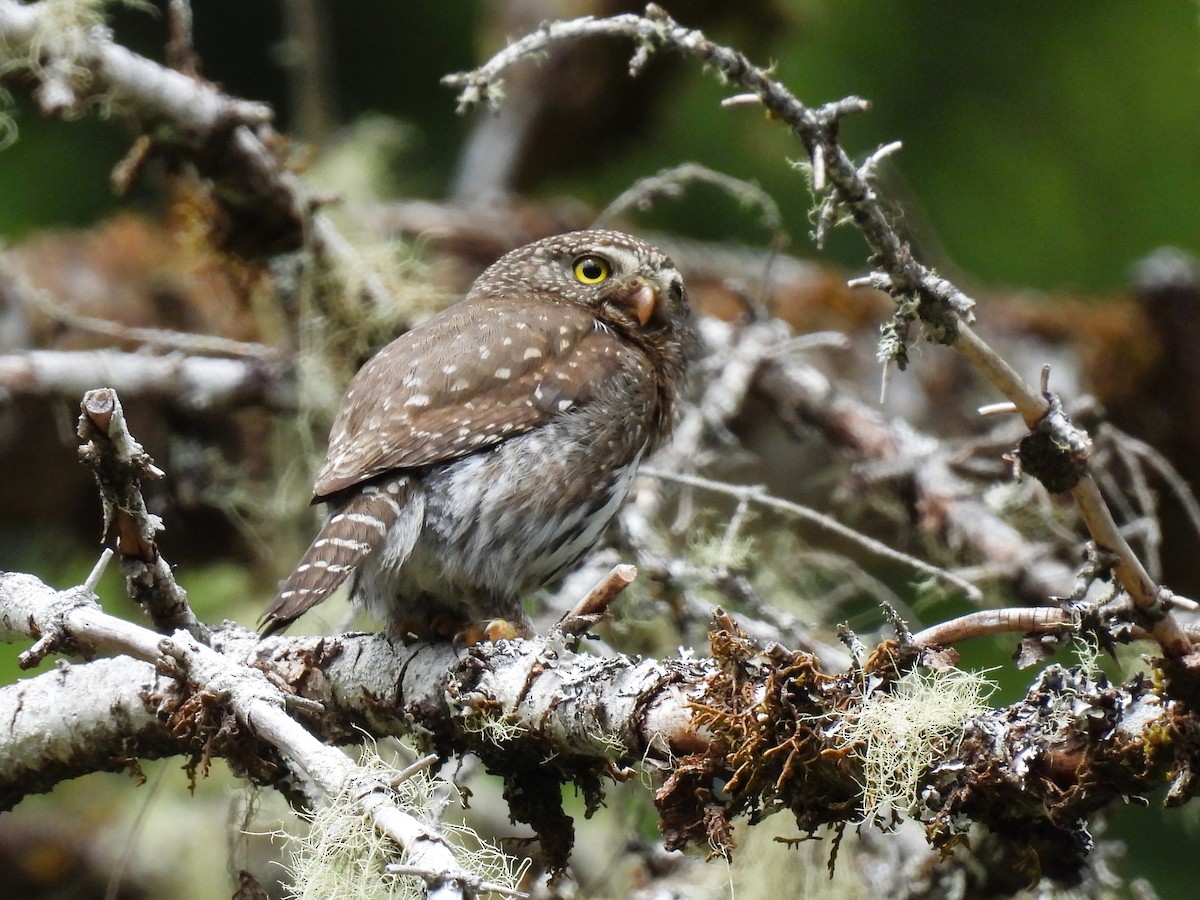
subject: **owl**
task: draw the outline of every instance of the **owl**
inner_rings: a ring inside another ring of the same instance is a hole
[[[674,419],[691,335],[691,316],[682,277],[668,256],[644,241],[616,231],[588,230],[549,237],[509,252],[481,274],[463,299],[396,339],[367,362],[353,378],[333,422],[327,455],[316,479],[313,501],[327,504],[328,519],[262,618],[264,635],[280,630],[350,580],[353,600],[384,620],[391,634],[422,638],[531,636],[532,628],[521,597],[569,572],[593,549],[624,501],[641,462],[668,436]]]

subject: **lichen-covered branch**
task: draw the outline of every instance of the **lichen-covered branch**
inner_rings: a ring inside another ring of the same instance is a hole
[[[814,189],[819,195],[831,184],[880,259],[879,266],[888,274],[899,294],[920,289],[956,313],[967,315],[973,302],[947,281],[939,278],[915,259],[877,201],[872,185],[837,142],[838,123],[847,115],[865,111],[870,105],[857,98],[846,98],[816,109],[805,106],[768,70],[754,65],[744,54],[709,40],[702,32],[679,25],[656,4],[648,4],[644,16],[629,14],[603,18],[585,17],[569,21],[552,22],[513,43],[476,70],[447,76],[442,82],[459,91],[460,110],[486,102],[498,102],[502,97],[502,73],[516,63],[535,56],[554,44],[590,35],[620,36],[633,39],[637,46],[629,68],[635,75],[653,52],[670,50],[695,59],[733,83],[755,94],[764,106],[791,128],[808,152],[814,169]]]
[[[148,694],[164,690],[170,679],[155,672],[152,665],[125,656],[84,663],[64,664],[53,671],[0,688],[0,714],[7,727],[0,760],[0,810],[10,810],[26,796],[50,791],[59,783],[91,772],[126,771],[135,776],[139,773],[139,759],[152,759],[182,754],[182,747],[146,703]],[[20,576],[0,575],[0,595],[13,589],[7,581]]]
[[[487,884],[459,864],[452,846],[441,835],[394,804],[390,786],[375,773],[359,769],[346,755],[322,742],[287,712],[288,694],[247,660],[234,659],[199,642],[182,630],[167,638],[100,612],[93,596],[78,590],[58,594],[31,576],[0,572],[0,639],[11,641],[19,635],[34,636],[53,631],[64,635],[60,645],[88,654],[102,649],[127,654],[126,658],[78,666],[88,685],[84,707],[54,695],[64,690],[59,672],[41,676],[29,685],[17,684],[0,689],[0,705],[14,725],[14,740],[0,754],[0,794],[10,806],[27,793],[50,789],[55,781],[96,771],[136,766],[137,758],[176,754],[225,755],[238,770],[260,781],[279,781],[282,773],[268,777],[277,759],[283,762],[311,807],[343,794],[404,852],[409,868],[423,880],[428,898],[473,898],[492,889],[514,894],[508,887]],[[230,718],[264,744],[267,751],[238,733]]]
[[[459,649],[449,644],[396,644],[381,634],[259,639],[254,632],[229,624],[213,630],[212,649],[233,663],[267,670],[297,698],[293,711],[327,742],[361,742],[364,728],[378,736],[410,733],[415,723],[448,753],[474,746],[493,755],[503,734],[541,741],[556,752],[599,763],[616,760],[655,759],[660,762],[707,743],[692,727],[689,697],[701,689],[712,665],[706,660],[636,660],[620,656],[604,658],[570,652],[563,641],[545,640]],[[0,572],[0,641],[13,642],[56,630],[67,636],[59,650],[88,658],[98,653],[123,653],[152,664],[159,659],[161,635],[100,612],[91,595],[75,591],[57,592],[31,575]],[[161,692],[163,683],[148,670],[130,680],[141,683],[147,692]],[[133,755],[157,756],[154,747],[129,746]],[[82,719],[105,716],[105,706],[100,704]],[[116,731],[104,746],[119,747],[120,733]],[[135,731],[148,724],[134,719]]]
[[[58,672],[0,690],[0,711],[14,723],[13,741],[0,748],[0,793],[9,803],[75,774],[131,766],[132,757],[227,755],[238,770],[268,782],[276,759],[291,760],[306,783],[327,791],[354,775],[348,759],[319,742],[360,741],[363,727],[373,734],[420,734],[440,756],[472,751],[506,781],[512,814],[533,824],[552,853],[569,849],[570,821],[561,810],[559,782],[575,782],[595,804],[607,778],[620,777],[638,761],[662,775],[656,798],[669,847],[698,842],[727,851],[734,818],[789,811],[802,832],[859,822],[869,815],[912,816],[925,823],[934,846],[948,844],[970,823],[986,825],[1014,859],[1032,853],[1046,872],[1066,878],[1087,852],[1086,816],[1119,798],[1171,783],[1171,803],[1190,798],[1200,749],[1200,728],[1186,705],[1169,697],[1173,680],[1186,687],[1186,672],[1167,672],[1167,688],[1136,675],[1123,685],[1053,666],[1042,674],[1023,701],[940,725],[902,767],[916,782],[871,786],[877,795],[918,797],[917,806],[884,811],[865,806],[862,767],[874,740],[894,748],[911,721],[873,709],[871,732],[851,729],[871,704],[887,703],[921,650],[886,642],[859,669],[829,673],[811,655],[755,643],[727,617],[717,620],[711,659],[655,661],[576,654],[557,638],[460,648],[445,644],[394,644],[382,635],[258,639],[235,625],[218,629],[209,648],[178,632],[169,639],[103,614],[80,592],[57,593],[29,575],[0,574],[0,637],[9,641],[57,627],[78,654],[115,649],[158,665],[107,660],[70,666],[65,680],[88,679],[90,703],[62,702]],[[925,707],[943,702],[936,676],[915,683],[933,687],[907,701]],[[229,715],[257,738],[253,743],[230,727]]]

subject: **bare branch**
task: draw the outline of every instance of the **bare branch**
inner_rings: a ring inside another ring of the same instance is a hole
[[[127,395],[164,399],[188,411],[201,413],[253,404],[284,413],[295,409],[296,399],[288,365],[253,359],[222,359],[174,353],[160,356],[105,349],[82,351],[41,350],[0,356],[0,388],[12,396],[54,396],[77,397],[99,384],[105,384]]]
[[[940,646],[946,647],[965,639],[979,636],[1014,632],[1023,633],[1058,633],[1071,628],[1071,613],[1060,609],[1040,607],[1036,608],[984,610],[968,614],[943,622],[912,635],[912,643],[921,648]]]
[[[778,250],[786,240],[786,234],[783,230],[782,218],[778,205],[772,197],[755,184],[731,176],[696,163],[686,163],[659,172],[654,175],[640,179],[609,203],[594,219],[593,227],[601,227],[611,223],[634,209],[644,211],[650,208],[656,196],[675,198],[682,196],[685,184],[695,182],[712,185],[721,189],[743,205],[761,210],[762,224],[772,236],[772,243]]]
[[[627,564],[616,566],[564,616],[556,626],[556,630],[566,635],[580,635],[604,618],[608,613],[611,602],[634,581],[637,575],[637,567]]]
[[[192,355],[221,356],[256,359],[264,363],[278,362],[281,355],[279,350],[264,344],[241,341],[214,335],[187,333],[163,329],[134,327],[106,319],[79,314],[54,301],[45,291],[35,289],[26,283],[12,284],[20,277],[6,269],[3,273],[8,283],[5,287],[11,291],[16,286],[19,301],[27,304],[52,320],[82,331],[113,338],[118,341],[159,349],[179,351]]]
[[[1191,488],[1167,458],[1152,446],[1117,428],[1110,423],[1106,422],[1101,425],[1100,432],[1102,437],[1109,437],[1119,445],[1127,448],[1132,454],[1141,459],[1162,478],[1182,506],[1196,535],[1200,537],[1200,504]]]

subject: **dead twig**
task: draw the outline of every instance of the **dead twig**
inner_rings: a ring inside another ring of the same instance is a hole
[[[1062,633],[1072,628],[1072,615],[1069,611],[1053,608],[1039,607],[1035,608],[1014,608],[976,611],[938,624],[914,633],[911,637],[912,643],[919,648],[946,647],[968,638],[986,635],[1016,632],[1024,634],[1035,633]]]
[[[160,480],[165,474],[129,432],[118,396],[111,388],[91,390],[83,398],[78,427],[80,457],[92,470],[100,490],[103,505],[105,534],[114,533],[130,597],[145,610],[156,628],[167,635],[182,628],[202,642],[210,638],[209,629],[197,619],[188,605],[186,592],[177,584],[170,567],[158,551],[156,536],[163,527],[160,517],[148,513],[141,491],[142,480]]]
[[[637,578],[637,567],[627,564],[621,564],[616,566],[564,616],[560,620],[554,628],[564,635],[581,635],[608,615],[609,607],[613,600]]]
[[[13,396],[76,397],[100,383],[126,395],[161,399],[183,410],[199,414],[251,405],[281,412],[296,410],[295,386],[288,365],[251,358],[232,359],[177,354],[155,355],[105,349],[77,351],[38,350],[0,356],[0,389]]]

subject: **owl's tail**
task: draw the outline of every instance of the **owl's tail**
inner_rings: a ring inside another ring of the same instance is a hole
[[[306,611],[325,600],[356,571],[365,558],[380,547],[407,500],[410,487],[407,479],[391,479],[357,488],[333,502],[330,516],[259,622],[262,636],[268,636],[284,629]]]

